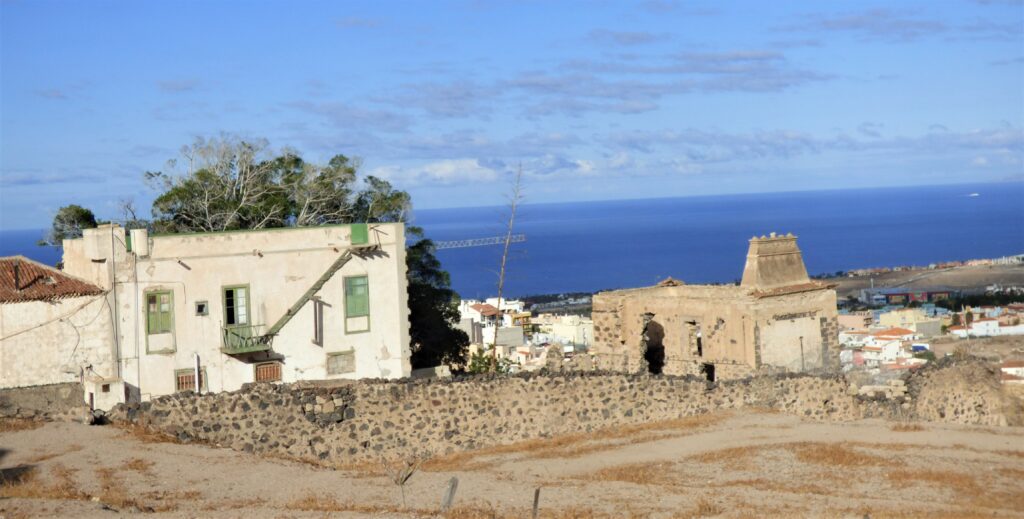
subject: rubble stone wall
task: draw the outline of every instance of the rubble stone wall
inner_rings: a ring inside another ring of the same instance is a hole
[[[907,388],[887,396],[858,396],[841,375],[788,375],[764,376],[710,385],[694,377],[658,377],[600,373],[569,373],[522,376],[388,382],[366,381],[335,387],[256,384],[239,391],[198,396],[190,393],[165,396],[143,404],[114,408],[111,419],[142,424],[185,440],[197,440],[245,451],[285,456],[340,465],[418,454],[440,454],[561,434],[596,431],[611,427],[673,419],[721,410],[753,406],[786,412],[817,420],[852,420],[867,416],[919,419],[959,423],[1006,424],[1000,409],[1001,391],[970,391],[970,403],[958,404],[960,391],[968,386],[948,385],[947,374],[940,368],[910,381]],[[946,387],[955,394],[942,395]]]
[[[57,419],[80,418],[88,410],[83,398],[83,386],[77,382],[63,383],[0,389],[0,418],[45,419]]]

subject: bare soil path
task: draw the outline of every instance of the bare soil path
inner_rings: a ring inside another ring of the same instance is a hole
[[[0,432],[0,468],[8,482],[0,484],[0,517],[224,517],[255,518],[298,517],[437,517],[442,495],[451,477],[459,479],[452,518],[529,517],[535,488],[541,487],[540,517],[865,517],[1024,517],[1024,428],[988,428],[930,424],[896,424],[880,421],[823,424],[784,414],[744,411],[718,414],[585,435],[566,436],[434,458],[424,463],[405,486],[407,506],[403,508],[399,490],[380,466],[331,468],[269,458],[208,446],[154,442],[117,428],[51,422],[36,428]]]

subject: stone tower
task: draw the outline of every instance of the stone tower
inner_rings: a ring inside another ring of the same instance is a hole
[[[790,233],[784,236],[777,236],[774,232],[767,236],[755,237],[751,238],[742,279],[741,286],[761,291],[806,284],[810,282],[800,251],[796,243],[796,237]]]

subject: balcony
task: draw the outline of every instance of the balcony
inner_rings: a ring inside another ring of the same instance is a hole
[[[261,333],[263,325],[231,325],[222,328],[222,345],[221,352],[231,355],[265,351],[271,350],[273,335],[265,335]]]

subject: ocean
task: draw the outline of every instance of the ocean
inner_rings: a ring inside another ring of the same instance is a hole
[[[518,211],[514,233],[526,234],[526,242],[512,244],[505,284],[506,296],[578,292],[651,285],[669,276],[691,283],[733,282],[741,277],[749,238],[772,232],[796,234],[809,273],[816,274],[869,267],[928,264],[934,262],[1024,254],[1024,183],[987,184],[756,194],[549,204],[523,204]],[[423,227],[427,237],[438,241],[493,237],[503,235],[507,207],[416,210],[413,224]],[[437,256],[450,273],[453,287],[464,298],[495,296],[501,249],[500,245],[439,250]],[[0,255],[22,254],[51,265],[60,259],[60,249],[36,246],[42,230],[0,232]]]

